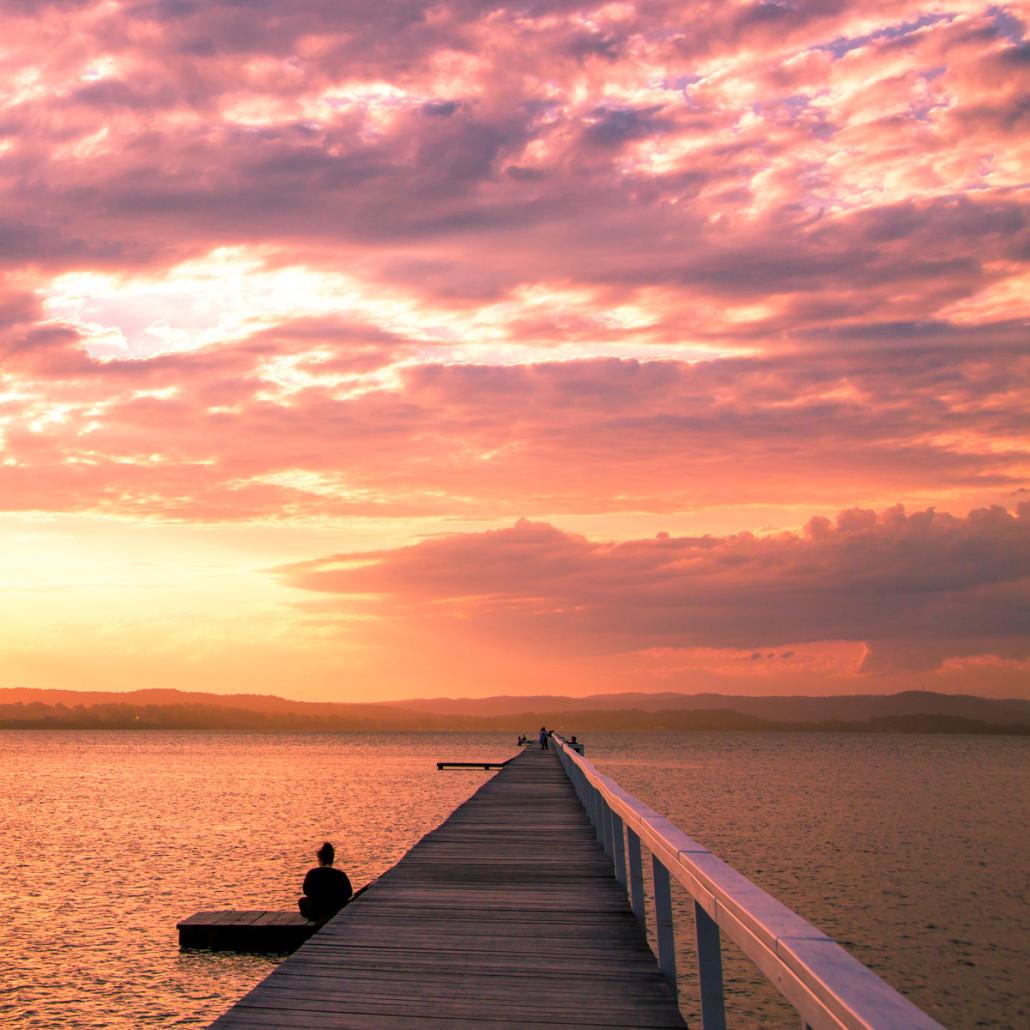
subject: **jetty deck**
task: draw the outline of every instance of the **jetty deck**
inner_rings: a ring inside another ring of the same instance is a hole
[[[574,788],[552,750],[531,749],[518,755],[385,874],[216,1022],[214,1028],[334,1028],[485,1027],[684,1027],[672,986],[659,967]]]

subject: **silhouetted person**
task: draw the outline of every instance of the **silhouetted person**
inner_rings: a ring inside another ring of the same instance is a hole
[[[312,921],[323,921],[329,919],[344,907],[353,896],[353,889],[348,877],[343,871],[333,868],[335,857],[335,850],[331,842],[325,842],[317,853],[319,865],[307,872],[303,884],[304,897],[299,898],[298,904],[301,914]]]
[[[542,726],[539,733],[539,744],[541,749],[547,749],[548,743],[548,732],[546,728]]]

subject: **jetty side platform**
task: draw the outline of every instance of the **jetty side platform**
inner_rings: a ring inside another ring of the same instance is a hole
[[[450,1027],[458,1030],[539,1027],[600,1028],[625,1027],[684,1028],[672,983],[661,973],[637,919],[571,783],[552,750],[524,749],[393,867],[212,1025],[216,1028],[340,1029]]]
[[[215,910],[199,912],[178,923],[179,947],[184,950],[196,949],[260,953],[288,953],[294,951],[320,928],[320,924],[307,919],[298,912],[259,910]]]

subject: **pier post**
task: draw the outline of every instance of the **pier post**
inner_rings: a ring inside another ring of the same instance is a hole
[[[627,881],[626,868],[626,856],[624,838],[624,826],[622,818],[614,810],[611,814],[612,834],[612,841],[615,879],[625,887]]]
[[[646,924],[642,863],[641,843],[640,838],[632,828],[627,827],[627,846],[629,862],[629,883],[631,908],[643,928]]]
[[[598,789],[594,786],[593,791],[593,796],[594,816],[593,821],[598,842],[602,842],[604,837],[604,810],[605,804]]]
[[[674,932],[669,874],[667,867],[652,853],[652,864],[659,968],[662,974],[676,987],[676,965]]]
[[[720,932],[718,925],[708,914],[702,906],[695,901],[694,907],[700,994],[703,1030],[726,1030]]]
[[[597,794],[597,813],[600,817],[597,822],[597,839],[599,843],[605,850],[605,855],[612,856],[612,811],[609,807],[607,802],[598,789]]]

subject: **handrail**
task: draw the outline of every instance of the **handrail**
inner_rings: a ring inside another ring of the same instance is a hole
[[[652,852],[659,966],[675,983],[675,962],[668,880],[670,874],[688,890],[695,903],[702,1019],[705,1030],[724,1029],[720,930],[728,935],[799,1012],[804,1026],[816,1030],[942,1030],[939,1025],[826,935],[728,865],[602,773],[554,733],[554,747],[613,863],[615,876],[628,887],[633,911],[643,923],[644,913],[641,843]]]

